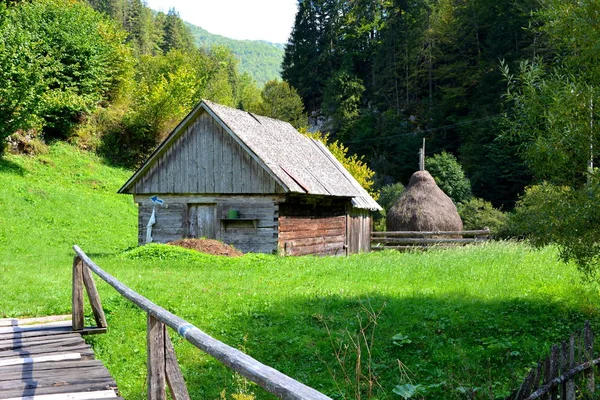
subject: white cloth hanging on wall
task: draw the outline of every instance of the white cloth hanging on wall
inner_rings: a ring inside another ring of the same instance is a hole
[[[147,225],[146,242],[146,244],[151,243],[153,239],[152,238],[152,227],[156,222],[155,207],[153,207],[153,210],[150,218]]]

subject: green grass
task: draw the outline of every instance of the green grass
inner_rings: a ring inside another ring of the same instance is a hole
[[[427,399],[470,398],[502,398],[523,379],[525,372],[553,343],[560,342],[590,319],[596,331],[600,331],[598,285],[582,283],[574,266],[557,262],[555,249],[534,250],[517,243],[495,243],[484,246],[415,253],[382,252],[341,258],[287,257],[247,255],[238,259],[192,254],[188,251],[168,251],[157,245],[132,251],[136,241],[136,211],[130,197],[114,194],[130,173],[104,166],[95,158],[61,145],[52,147],[50,154],[36,158],[8,157],[0,166],[0,316],[44,315],[70,312],[70,292],[71,244],[78,244],[102,267],[136,291],[226,343],[245,350],[255,358],[335,398],[350,397],[352,389],[334,385],[331,375],[341,373],[331,345],[346,344],[360,330],[358,315],[366,322],[366,309],[380,311],[373,340],[373,368],[382,387],[378,398],[400,398],[391,391],[396,385],[409,382],[422,385]],[[98,356],[110,368],[127,400],[145,398],[145,315],[104,283],[98,283],[109,325],[109,333],[91,338]],[[244,381],[172,333],[179,360],[193,399],[217,399],[224,388],[229,394],[251,389],[260,399],[269,397],[256,387],[247,388]],[[399,371],[398,360],[411,372]],[[354,362],[351,356],[347,363],[351,370]],[[403,340],[391,340],[400,333]]]

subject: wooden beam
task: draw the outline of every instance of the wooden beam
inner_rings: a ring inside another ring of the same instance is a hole
[[[165,330],[164,340],[165,338],[165,356],[166,378],[168,386],[170,390],[171,397],[175,400],[190,400],[189,393],[177,360],[176,355],[167,330]]]
[[[107,323],[98,292],[93,278],[88,268],[84,264],[83,269],[83,280],[92,309],[96,323],[99,328],[107,328]]]
[[[81,258],[76,256],[73,261],[72,282],[72,329],[76,331],[84,329],[84,310],[83,287],[83,269],[84,267]]]
[[[474,236],[485,236],[490,234],[490,231],[486,229],[482,230],[477,230],[455,231],[398,231],[376,232],[371,233],[372,237],[403,237],[426,236],[447,236],[451,235]]]
[[[439,243],[458,244],[476,243],[483,242],[487,241],[487,239],[471,238],[464,239],[460,238],[373,238],[371,242],[376,243],[404,244],[435,244]]]

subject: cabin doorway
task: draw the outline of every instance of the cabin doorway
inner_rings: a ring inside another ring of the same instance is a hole
[[[189,237],[194,238],[201,238],[216,239],[216,205],[212,204],[190,204],[188,207],[188,217]]]

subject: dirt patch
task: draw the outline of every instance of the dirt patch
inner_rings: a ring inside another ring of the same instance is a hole
[[[198,251],[204,253],[214,255],[220,255],[232,257],[238,257],[243,255],[243,253],[229,245],[213,239],[184,239],[166,243],[168,244]]]

